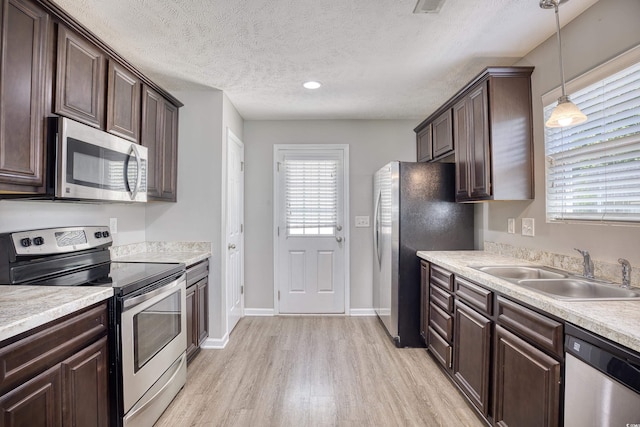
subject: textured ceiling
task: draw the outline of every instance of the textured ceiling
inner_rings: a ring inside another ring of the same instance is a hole
[[[161,86],[171,91],[210,88],[222,89],[245,119],[419,119],[432,112],[487,65],[511,65],[555,32],[553,11],[540,9],[536,0],[447,0],[439,14],[411,14],[417,0],[55,0],[59,5]],[[598,0],[573,0],[560,7],[561,24],[568,22]],[[309,92],[300,85],[309,79],[324,83],[321,89]]]

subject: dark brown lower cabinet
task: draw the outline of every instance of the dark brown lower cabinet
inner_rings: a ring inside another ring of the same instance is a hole
[[[1,413],[0,422],[0,427],[39,426],[61,426],[61,372],[58,365],[38,375],[24,384],[0,397],[0,409]]]
[[[200,350],[200,346],[208,336],[208,274],[209,262],[207,260],[187,267],[186,313],[187,319],[187,360],[190,362]]]
[[[0,427],[37,426],[64,426],[109,427],[108,353],[107,324],[108,314],[105,302],[38,328],[0,346],[0,423]]]
[[[63,405],[63,426],[105,427],[109,426],[109,411],[108,404],[109,400],[107,379],[108,375],[108,354],[107,337],[103,337],[99,341],[79,352],[74,356],[62,363]]]
[[[500,326],[496,324],[495,331],[494,382],[494,424],[503,427],[518,427],[559,426],[559,414],[561,363]]]
[[[420,334],[424,342],[428,345],[427,334],[428,319],[429,313],[428,306],[429,308],[429,294],[430,290],[429,277],[429,265],[424,259],[421,263],[421,307],[422,307],[420,319]]]
[[[462,303],[457,301],[455,311],[454,354],[453,375],[455,380],[472,402],[484,416],[488,416],[489,410],[490,371],[491,339],[491,320]]]

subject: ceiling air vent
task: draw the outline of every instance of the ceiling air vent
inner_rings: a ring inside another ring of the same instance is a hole
[[[446,0],[418,0],[415,8],[413,12],[414,14],[425,13],[438,13],[442,7]]]

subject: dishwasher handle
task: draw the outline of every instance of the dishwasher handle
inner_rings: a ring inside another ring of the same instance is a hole
[[[565,342],[565,349],[567,353],[576,357],[606,375],[640,394],[640,364],[627,358],[622,355],[617,355],[601,347],[574,336],[567,335]]]

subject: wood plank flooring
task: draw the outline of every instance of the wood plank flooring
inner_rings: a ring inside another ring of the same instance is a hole
[[[241,320],[234,330],[227,348],[220,350],[202,350],[189,366],[187,384],[155,425],[159,427],[195,426],[485,426],[424,349],[398,349],[394,347],[377,319],[373,317],[246,317]]]

